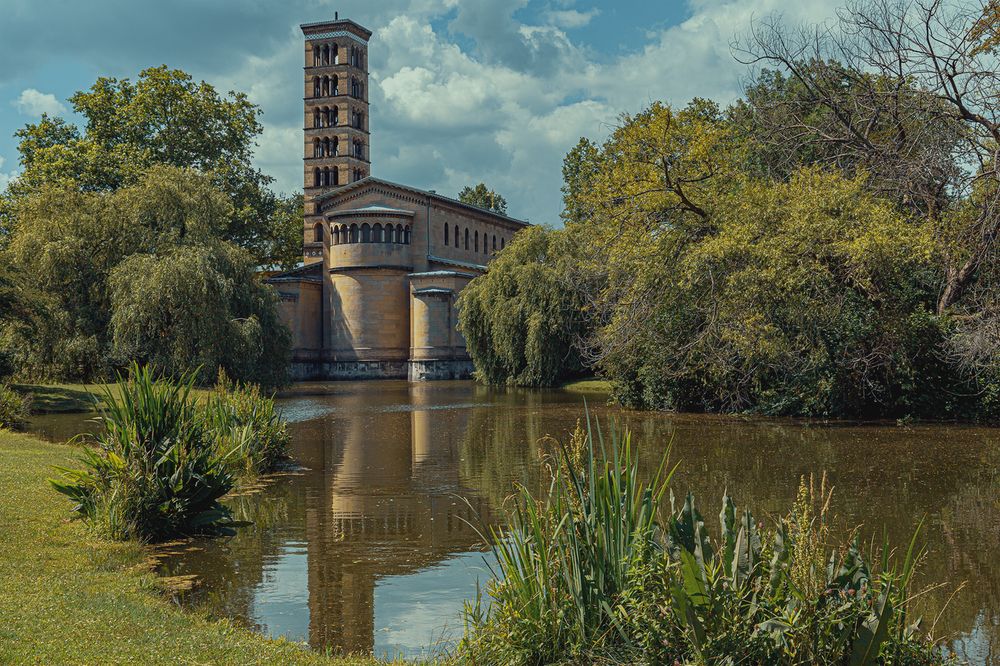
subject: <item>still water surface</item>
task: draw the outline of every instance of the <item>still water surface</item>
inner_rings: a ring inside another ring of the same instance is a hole
[[[262,491],[229,499],[238,518],[254,522],[230,539],[197,541],[163,561],[164,575],[195,575],[199,584],[179,596],[181,603],[238,620],[270,636],[283,636],[321,649],[418,658],[446,648],[461,632],[461,608],[489,573],[477,527],[494,522],[515,481],[539,490],[545,486],[545,436],[565,439],[583,413],[586,398],[592,415],[630,428],[646,467],[654,467],[672,441],[671,460],[681,463],[672,488],[679,497],[693,489],[708,523],[714,526],[724,490],[762,519],[784,513],[794,500],[800,476],[825,472],[835,487],[833,508],[844,532],[859,525],[864,540],[886,531],[895,544],[905,544],[922,516],[927,554],[919,585],[945,584],[922,598],[921,611],[928,625],[938,617],[937,633],[949,636],[951,647],[975,664],[1000,664],[1000,429],[961,426],[821,423],[622,411],[606,406],[603,394],[485,388],[469,382],[342,382],[298,386],[280,401],[293,435],[292,454],[299,469],[275,477]],[[34,429],[55,439],[79,431],[80,418],[50,417],[37,420]],[[942,613],[945,602],[963,582],[963,587]]]

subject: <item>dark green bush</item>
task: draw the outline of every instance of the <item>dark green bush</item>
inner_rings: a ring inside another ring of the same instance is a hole
[[[0,428],[13,428],[18,427],[24,423],[30,415],[30,408],[31,402],[30,397],[20,394],[7,384],[0,383]]]

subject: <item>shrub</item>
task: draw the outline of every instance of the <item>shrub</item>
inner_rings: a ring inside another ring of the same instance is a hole
[[[206,422],[220,453],[227,461],[233,473],[244,476],[254,476],[272,471],[287,457],[288,436],[285,422],[271,397],[264,396],[258,385],[231,381],[221,369],[215,389],[207,399],[204,408]]]
[[[798,500],[789,515],[768,531],[747,511],[739,512],[730,497],[723,497],[720,540],[711,540],[691,494],[669,517],[661,520],[658,508],[672,475],[663,464],[649,483],[640,481],[637,458],[627,431],[621,439],[613,432],[607,451],[602,438],[596,446],[605,462],[598,462],[594,440],[588,428],[586,461],[581,471],[574,469],[571,452],[564,450],[562,463],[554,466],[548,497],[539,501],[522,488],[510,509],[509,527],[492,531],[498,567],[487,589],[492,601],[485,609],[479,600],[466,606],[466,631],[459,648],[462,656],[477,664],[538,664],[560,662],[803,664],[940,664],[949,661],[909,618],[910,583],[919,554],[913,538],[900,562],[891,554],[888,543],[870,557],[855,541],[830,552],[827,523],[828,492],[803,481]]]
[[[84,440],[96,446],[83,448],[83,470],[61,469],[63,480],[50,480],[54,488],[77,502],[73,509],[100,532],[112,538],[153,541],[180,535],[227,532],[230,512],[218,502],[234,485],[227,458],[219,453],[204,418],[190,394],[195,375],[191,372],[175,380],[154,378],[152,370],[133,364],[128,379],[119,376],[120,397],[106,388],[100,421],[104,427],[103,433],[84,436]]]
[[[14,428],[22,425],[30,415],[31,400],[29,396],[22,395],[6,384],[0,382],[0,428]]]

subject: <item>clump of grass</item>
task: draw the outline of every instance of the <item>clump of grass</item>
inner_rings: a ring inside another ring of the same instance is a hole
[[[234,479],[226,453],[220,453],[211,430],[191,394],[196,373],[187,373],[176,380],[155,378],[151,369],[133,364],[128,377],[119,376],[120,390],[117,395],[106,389],[100,417],[103,432],[83,436],[82,470],[59,468],[63,479],[50,481],[55,489],[75,501],[73,510],[103,534],[115,539],[159,540],[179,535],[227,532],[230,513],[219,501],[233,486]]]
[[[16,391],[8,384],[0,382],[0,428],[19,428],[26,422],[31,412],[31,400],[29,395],[24,395]]]
[[[206,399],[203,407],[208,425],[220,452],[229,463],[234,473],[244,477],[252,477],[275,470],[286,457],[289,438],[286,425],[272,397],[263,395],[258,385],[234,382],[220,369],[215,389]]]
[[[671,495],[669,516],[662,517],[659,510],[672,476],[664,461],[649,481],[643,481],[629,433],[612,432],[607,447],[599,431],[597,442],[588,423],[585,460],[581,471],[571,447],[562,449],[563,464],[553,465],[548,496],[538,500],[521,487],[509,508],[508,527],[493,530],[492,540],[498,566],[486,590],[492,602],[484,606],[481,597],[466,607],[464,636],[459,648],[461,657],[478,664],[529,664],[593,662],[730,664],[942,664],[951,661],[909,615],[912,576],[920,556],[915,534],[901,558],[885,543],[867,553],[854,541],[832,547],[827,517],[830,495],[824,484],[803,480],[796,506],[769,530],[747,510],[739,511],[730,496],[723,497],[719,539],[711,539],[691,493],[678,509]]]

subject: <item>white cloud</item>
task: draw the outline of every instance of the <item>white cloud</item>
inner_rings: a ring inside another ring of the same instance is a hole
[[[337,0],[340,13],[374,30],[370,46],[371,151],[373,175],[453,195],[466,185],[484,181],[508,198],[511,213],[538,222],[559,222],[562,157],[584,135],[601,142],[622,112],[635,112],[656,99],[680,106],[695,96],[709,97],[725,105],[739,95],[745,68],[733,59],[729,44],[753,19],[780,12],[790,22],[824,20],[836,10],[824,0],[687,0],[688,18],[678,25],[649,31],[641,41],[603,49],[597,59],[584,31],[573,32],[593,21],[599,9],[577,9],[573,0],[531,0],[544,7],[535,21],[519,19],[529,0]],[[257,4],[238,12],[209,8],[196,0],[180,0],[168,10],[161,3],[158,16],[168,27],[182,23],[195,32],[177,41],[177,31],[164,30],[136,41],[125,19],[105,46],[91,42],[75,46],[104,74],[134,77],[135,70],[117,71],[106,62],[131,62],[137,67],[165,62],[213,83],[220,90],[242,90],[262,109],[263,131],[256,154],[257,166],[276,178],[275,189],[289,191],[303,187],[302,38],[297,23],[332,17],[333,5],[325,0]],[[28,115],[64,110],[55,97],[32,88],[24,91],[14,105]],[[6,47],[3,37],[18,38],[16,28],[0,26],[0,52],[23,56],[14,43]],[[68,29],[65,36],[71,45],[81,31]],[[91,21],[89,9],[75,20]],[[32,62],[42,62],[47,56],[42,50]]]
[[[544,17],[551,25],[567,29],[578,29],[586,26],[596,17],[600,14],[599,8],[593,8],[584,12],[575,9],[553,10],[545,12]]]
[[[43,93],[33,88],[29,88],[22,91],[20,95],[13,103],[20,113],[33,117],[38,117],[45,113],[52,115],[58,115],[66,113],[66,107],[58,101],[54,94],[47,93]]]

